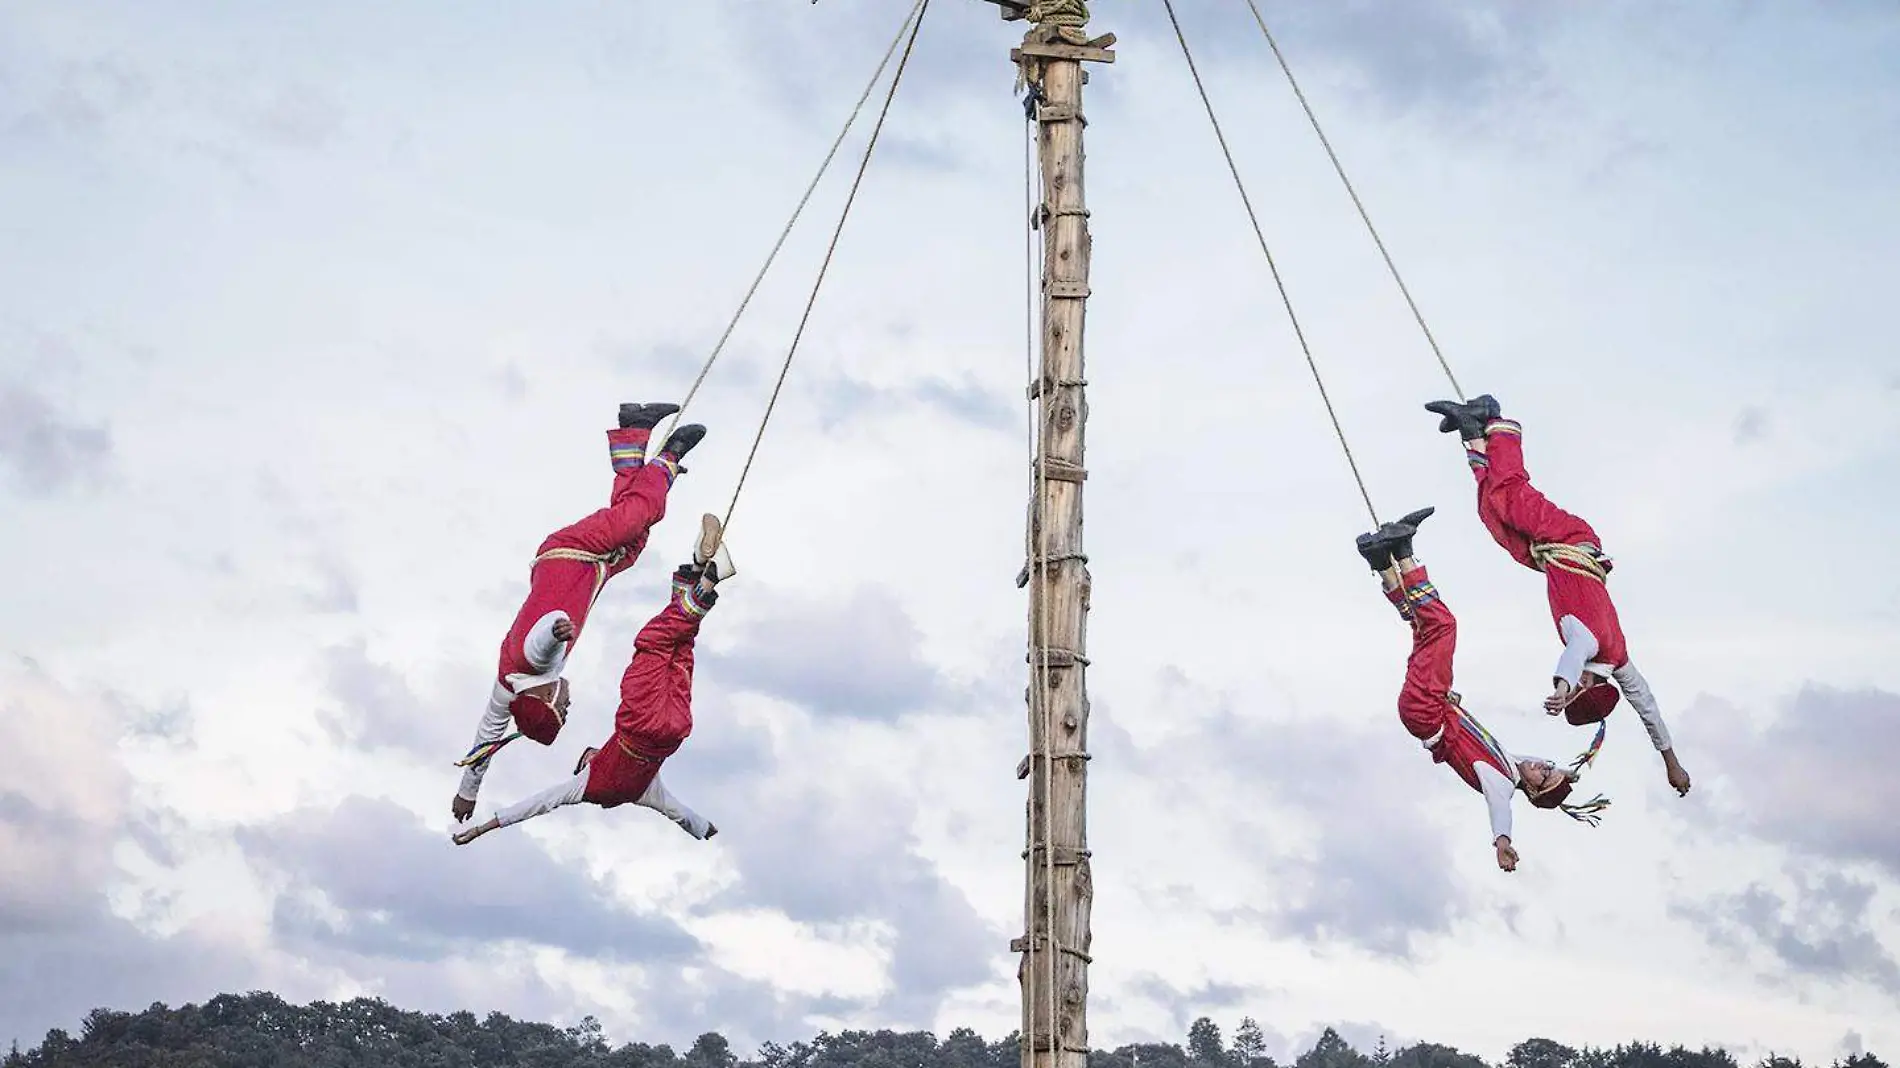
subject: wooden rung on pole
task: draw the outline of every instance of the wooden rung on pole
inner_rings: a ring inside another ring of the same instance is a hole
[[[1016,588],[1021,589],[1027,586],[1040,562],[1042,570],[1046,570],[1052,565],[1058,565],[1069,562],[1079,562],[1085,565],[1089,562],[1088,554],[1080,552],[1053,553],[1043,557],[1026,560],[1017,574],[1015,581]]]
[[[1057,867],[1070,867],[1079,865],[1092,856],[1091,850],[1057,846],[1051,862]],[[1040,844],[1025,850],[1019,854],[1022,859],[1028,859],[1032,854],[1039,855],[1045,850]]]
[[[1073,561],[1078,561],[1086,564],[1089,560],[1089,556],[1086,552],[1074,551],[1067,551],[1047,554],[1030,558],[1025,566],[1058,564]]]
[[[1092,964],[1092,957],[1088,954],[1065,944],[1058,944],[1055,951]],[[1010,941],[1010,951],[1021,954],[1027,952],[1028,940],[1019,936]],[[1048,952],[1048,937],[1044,934],[1039,933],[1035,937],[1036,953]]]
[[[1051,1048],[1050,1040],[1038,1034],[1032,1038],[1019,1039],[1019,1048],[1026,1046],[1037,1052],[1049,1052]],[[1061,1052],[1084,1054],[1091,1052],[1090,1048],[1064,1044]]]
[[[1024,56],[1110,63],[1115,62],[1116,54],[1108,49],[1052,43],[1026,43],[1010,53],[1011,61],[1019,63]]]
[[[1019,1035],[1019,1049],[1028,1048],[1038,1052],[1050,1052],[1052,1042],[1039,1031],[1032,1034],[1025,1034]],[[1092,1051],[1089,1048],[1066,1044],[1061,1047],[1063,1052],[1086,1054]]]
[[[1087,480],[1087,469],[1051,457],[1037,466],[1039,476],[1049,481],[1080,483]]]
[[[1045,388],[1085,388],[1088,384],[1087,379],[1060,379],[1050,382],[1046,376],[1029,384],[1026,390],[1028,399],[1033,400],[1041,396]]]
[[[1055,751],[1050,754],[1051,760],[1076,760],[1087,761],[1092,760],[1092,755],[1084,751],[1076,750]],[[1017,767],[1016,779],[1021,780],[1027,778],[1032,769],[1034,759],[1041,754],[1031,754],[1024,757]]]
[[[1092,754],[1086,751],[1077,749],[1067,749],[1050,751],[1049,758],[1053,761],[1080,760],[1085,761],[1092,760]],[[1027,755],[1018,767],[1025,767],[1041,756],[1041,752],[1034,752]]]

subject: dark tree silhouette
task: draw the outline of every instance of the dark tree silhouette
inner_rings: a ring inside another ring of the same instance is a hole
[[[1190,1062],[1187,1052],[1178,1044],[1142,1043],[1123,1046],[1111,1051],[1091,1051],[1088,1058],[1089,1068],[1190,1068]]]
[[[1398,1050],[1391,1055],[1387,1063],[1390,1068],[1489,1068],[1482,1059],[1451,1047],[1430,1043],[1421,1043]]]
[[[741,1059],[721,1032],[702,1033],[682,1055],[669,1046],[632,1042],[612,1047],[592,1016],[567,1028],[463,1011],[440,1016],[405,1011],[374,998],[292,1005],[271,993],[255,992],[174,1008],[157,1003],[138,1013],[96,1008],[79,1022],[78,1036],[54,1028],[31,1050],[13,1042],[1,1068],[1021,1068],[1020,1035],[1013,1033],[993,1043],[964,1027],[939,1040],[931,1033],[851,1030],[784,1045],[766,1042],[752,1059]],[[1212,1018],[1195,1019],[1183,1044],[1145,1043],[1089,1052],[1088,1068],[1281,1068],[1268,1053],[1265,1032],[1251,1016],[1241,1019],[1228,1046]],[[1512,1048],[1501,1068],[1743,1068],[1727,1050],[1638,1043],[1577,1050],[1544,1038],[1529,1038]],[[1328,1027],[1309,1050],[1296,1056],[1293,1068],[1490,1068],[1481,1057],[1425,1041],[1387,1053],[1382,1038],[1376,1059],[1360,1052]],[[1833,1061],[1831,1068],[1889,1068],[1877,1055],[1862,1053]],[[1797,1059],[1771,1055],[1748,1068],[1803,1068]]]
[[[1232,1068],[1280,1068],[1267,1052],[1265,1036],[1260,1026],[1252,1016],[1242,1018],[1234,1033],[1228,1055]]]
[[[1579,1054],[1575,1049],[1546,1038],[1530,1038],[1518,1044],[1509,1051],[1506,1062],[1507,1068],[1572,1068]]]
[[[1194,1068],[1228,1068],[1228,1055],[1219,1026],[1206,1016],[1195,1020],[1190,1026],[1187,1038],[1187,1054]]]
[[[1326,1027],[1312,1049],[1301,1055],[1295,1060],[1295,1068],[1373,1068],[1371,1059],[1351,1046],[1332,1027]]]

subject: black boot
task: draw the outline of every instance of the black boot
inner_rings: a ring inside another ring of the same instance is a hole
[[[708,429],[702,424],[689,424],[673,430],[660,452],[670,457],[676,462],[680,459],[702,440]]]
[[[663,402],[641,404],[623,403],[619,406],[619,426],[623,429],[639,428],[644,429],[652,429],[664,418],[680,410],[679,405]]]
[[[1462,440],[1476,440],[1484,437],[1484,427],[1492,420],[1499,418],[1501,411],[1499,404],[1491,395],[1484,394],[1465,402],[1449,401],[1436,401],[1428,403],[1424,406],[1426,410],[1442,416],[1439,428],[1440,433],[1458,431]]]
[[[1390,542],[1380,537],[1380,531],[1358,535],[1356,539],[1357,550],[1374,572],[1384,572],[1393,562],[1392,546]]]
[[[1405,515],[1395,522],[1387,523],[1380,528],[1379,536],[1389,547],[1392,559],[1395,563],[1413,557],[1412,540],[1422,522],[1435,512],[1435,507],[1428,506]]]

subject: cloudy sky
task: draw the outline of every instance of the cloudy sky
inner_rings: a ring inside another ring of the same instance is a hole
[[[936,0],[731,531],[741,576],[705,628],[693,735],[665,776],[723,832],[702,844],[646,811],[573,809],[455,850],[445,837],[455,773],[538,539],[605,499],[605,429],[619,401],[678,398],[710,349],[904,14],[891,0],[749,3],[218,4],[0,1],[0,728],[0,1042],[76,1026],[85,1011],[268,987],[296,1000],[378,993],[408,1007],[603,1020],[613,1038],[681,1042],[718,1027],[743,1048],[845,1026],[1013,1028],[1023,789],[1021,529],[1025,494],[1022,115],[1006,53],[1020,33],[978,0]],[[1095,28],[1122,40],[1086,98],[1095,266],[1088,332],[1092,844],[1096,868],[1092,1041],[1177,1040],[1193,1015],[1259,1017],[1280,1055],[1332,1024],[1357,1041],[1435,1039],[1496,1058],[1521,1037],[1728,1044],[1738,1055],[1900,1053],[1899,572],[1892,562],[1900,387],[1890,258],[1900,246],[1900,14],[1888,3],[1273,3],[1268,15],[1462,381],[1522,418],[1539,481],[1606,534],[1633,653],[1659,691],[1696,789],[1676,799],[1634,718],[1621,711],[1590,783],[1617,802],[1600,829],[1521,810],[1518,873],[1495,870],[1480,799],[1420,753],[1393,715],[1407,636],[1350,547],[1367,522],[1159,5],[1098,3]],[[1439,507],[1418,547],[1464,625],[1458,687],[1511,747],[1565,757],[1586,739],[1536,711],[1556,647],[1537,578],[1509,563],[1476,524],[1461,452],[1417,406],[1448,388],[1242,3],[1177,4],[1381,513]],[[492,802],[538,790],[606,729],[628,649],[703,511],[725,506],[869,128],[865,116],[692,410],[711,427],[641,565],[608,588],[572,664],[576,712],[559,747],[511,747],[486,783]]]

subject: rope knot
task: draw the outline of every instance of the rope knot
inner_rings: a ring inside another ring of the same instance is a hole
[[[628,550],[623,546],[618,546],[606,553],[594,553],[579,549],[565,548],[550,549],[536,556],[535,564],[548,560],[565,560],[585,563],[612,568],[624,559]]]
[[[1614,566],[1612,560],[1593,545],[1571,545],[1560,543],[1534,543],[1529,546],[1529,555],[1539,571],[1545,571],[1553,567],[1594,579],[1599,582],[1606,582],[1608,573]]]
[[[1075,46],[1087,46],[1089,38],[1082,28],[1088,23],[1090,16],[1085,0],[1035,0],[1029,5],[1024,17],[1038,27],[1042,35],[1052,40]]]
[[[1035,24],[1062,27],[1079,27],[1087,24],[1090,18],[1086,0],[1032,0],[1025,14],[1027,20]]]

